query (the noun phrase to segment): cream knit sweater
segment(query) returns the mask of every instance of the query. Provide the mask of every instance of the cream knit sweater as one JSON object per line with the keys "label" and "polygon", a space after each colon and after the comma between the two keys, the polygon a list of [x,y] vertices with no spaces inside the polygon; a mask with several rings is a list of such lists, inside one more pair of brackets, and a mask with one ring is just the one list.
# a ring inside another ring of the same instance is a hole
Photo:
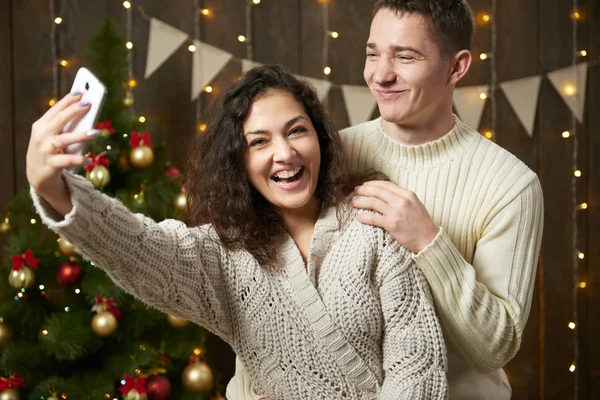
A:
{"label": "cream knit sweater", "polygon": [[63,218],[31,190],[34,202],[43,222],[72,242],[81,254],[106,271],[119,286],[151,306],[206,327],[231,345],[245,365],[251,378],[260,392],[279,399],[445,399],[447,394],[445,346],[425,278],[413,262],[410,254],[382,230],[357,223],[356,212],[346,205],[339,209],[340,221],[334,208],[324,208],[315,227],[306,268],[298,249],[289,235],[283,238],[280,248],[281,262],[274,268],[262,268],[249,253],[226,251],[209,225],[190,229],[179,221],[169,220],[158,223],[144,216],[131,214],[121,203],[98,192],[83,178],[65,172],[64,177],[70,191],[74,210]]}
{"label": "cream knit sweater", "polygon": [[511,390],[502,367],[518,352],[530,308],[543,227],[543,201],[540,183],[535,173],[513,155],[471,129],[455,117],[455,126],[448,134],[433,142],[417,146],[406,146],[394,141],[382,132],[380,118],[347,129],[341,132],[353,172],[373,168],[384,173],[399,186],[415,192],[441,230],[433,242],[413,258],[426,277],[431,288],[448,345],[448,374],[451,399],[510,399]]}

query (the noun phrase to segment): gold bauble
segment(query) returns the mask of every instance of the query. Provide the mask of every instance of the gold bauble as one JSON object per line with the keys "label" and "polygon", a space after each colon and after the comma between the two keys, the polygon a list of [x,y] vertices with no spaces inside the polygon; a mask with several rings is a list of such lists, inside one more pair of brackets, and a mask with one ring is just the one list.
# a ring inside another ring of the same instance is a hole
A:
{"label": "gold bauble", "polygon": [[13,388],[8,388],[6,389],[0,393],[0,400],[19,400],[19,394],[17,390]]}
{"label": "gold bauble", "polygon": [[188,207],[187,206],[187,198],[186,193],[182,192],[181,192],[174,198],[173,203],[173,207],[178,211],[182,213],[188,212],[187,211]]}
{"label": "gold bauble", "polygon": [[102,311],[94,316],[92,320],[92,328],[94,332],[98,335],[103,337],[108,336],[114,333],[117,328],[118,322],[116,317],[111,313],[107,311]]}
{"label": "gold bauble", "polygon": [[86,179],[92,183],[96,189],[101,189],[109,183],[110,179],[110,173],[108,169],[102,165],[96,165],[92,170],[86,173]]}
{"label": "gold bauble", "polygon": [[189,323],[189,321],[181,318],[176,317],[172,315],[168,314],[167,319],[170,325],[176,328],[181,328],[187,326]]}
{"label": "gold bauble", "polygon": [[134,100],[131,94],[127,93],[127,94],[123,99],[123,105],[126,107],[130,107],[134,105]]}
{"label": "gold bauble", "polygon": [[154,159],[154,155],[152,150],[149,146],[141,145],[131,150],[129,159],[132,165],[138,168],[145,168],[151,165]]}
{"label": "gold bauble", "polygon": [[131,389],[124,398],[124,400],[147,400],[148,398],[146,393],[139,394],[137,390],[135,389]]}
{"label": "gold bauble", "polygon": [[59,250],[65,255],[70,257],[76,255],[76,253],[74,245],[69,241],[61,237],[61,238],[58,239]]}
{"label": "gold bauble", "polygon": [[23,266],[19,271],[11,270],[9,276],[8,280],[11,286],[16,289],[26,289],[33,285],[35,281],[35,274],[33,270],[27,266]]}
{"label": "gold bauble", "polygon": [[196,392],[207,392],[211,390],[213,385],[214,379],[212,371],[205,363],[201,362],[188,365],[182,372],[182,383],[188,390]]}
{"label": "gold bauble", "polygon": [[11,227],[10,222],[8,218],[6,218],[1,222],[0,223],[0,233],[3,234],[7,234],[11,229]]}
{"label": "gold bauble", "polygon": [[7,347],[11,340],[13,335],[11,328],[9,326],[2,322],[0,322],[0,351],[5,349]]}

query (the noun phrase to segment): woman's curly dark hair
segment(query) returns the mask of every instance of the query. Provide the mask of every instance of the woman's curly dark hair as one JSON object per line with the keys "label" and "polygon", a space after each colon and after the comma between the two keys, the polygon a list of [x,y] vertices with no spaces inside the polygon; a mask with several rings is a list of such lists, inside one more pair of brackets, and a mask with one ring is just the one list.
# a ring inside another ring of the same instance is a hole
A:
{"label": "woman's curly dark hair", "polygon": [[250,70],[224,94],[216,106],[213,117],[205,134],[198,135],[191,146],[187,162],[185,180],[190,208],[187,221],[190,227],[208,223],[212,225],[225,247],[231,250],[247,250],[263,265],[271,265],[277,261],[277,245],[285,230],[282,218],[271,205],[250,183],[245,168],[245,162],[248,146],[243,134],[243,125],[254,101],[275,91],[290,93],[302,106],[316,130],[320,147],[321,161],[316,194],[321,199],[323,206],[338,205],[349,192],[348,170],[341,140],[312,87],[280,66],[266,65]]}

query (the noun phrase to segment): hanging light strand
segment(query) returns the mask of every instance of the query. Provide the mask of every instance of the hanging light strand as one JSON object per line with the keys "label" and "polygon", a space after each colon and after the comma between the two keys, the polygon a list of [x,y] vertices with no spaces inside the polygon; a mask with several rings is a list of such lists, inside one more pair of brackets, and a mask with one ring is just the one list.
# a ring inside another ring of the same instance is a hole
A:
{"label": "hanging light strand", "polygon": [[497,0],[491,0],[491,8],[490,12],[491,16],[491,35],[490,56],[488,54],[490,66],[490,90],[491,96],[490,96],[492,132],[497,132],[497,114],[496,95],[497,81],[496,58],[497,35],[496,12]]}
{"label": "hanging light strand", "polygon": [[[201,35],[201,15],[208,15],[205,8],[201,7],[200,0],[194,0],[195,9],[194,18],[194,38],[196,41],[200,41]],[[203,124],[201,122],[202,116],[202,95],[198,95],[196,102],[196,132],[203,130],[199,127]],[[201,69],[201,64],[196,67]],[[197,57],[194,54],[193,57]]]}
{"label": "hanging light strand", "polygon": [[52,98],[49,104],[51,107],[58,100],[59,96],[59,67],[58,44],[57,29],[59,24],[62,23],[62,18],[58,17],[56,14],[55,0],[49,0],[49,6],[51,21],[51,28],[50,35],[52,56],[53,72],[53,87]]}
{"label": "hanging light strand", "polygon": [[[252,15],[253,1],[247,0],[246,5],[246,13],[245,17],[246,29],[246,41],[245,39],[246,47],[246,59],[253,61],[253,42]],[[259,3],[254,3],[257,4]]]}
{"label": "hanging light strand", "polygon": [[[577,186],[577,178],[574,174],[571,179],[571,197],[572,219],[573,228],[572,232],[572,263],[573,267],[572,290],[573,313],[572,322],[574,327],[579,326],[578,311],[578,285],[580,254],[578,247],[578,226],[577,221],[578,217]],[[574,345],[573,363],[569,369],[574,375],[573,387],[575,399],[579,398],[579,371],[577,368],[580,359],[579,352],[578,330],[573,328],[573,347]],[[577,123],[575,115],[572,111],[571,116],[571,129],[570,133],[573,141],[572,146],[572,171],[578,171],[578,146]],[[572,24],[572,44],[573,48],[572,61],[572,65],[576,66],[578,56],[577,52],[578,46],[578,26],[577,19],[573,19]],[[578,7],[578,0],[573,0],[573,11],[577,13]],[[579,83],[577,74],[575,74],[575,86],[578,87]]]}

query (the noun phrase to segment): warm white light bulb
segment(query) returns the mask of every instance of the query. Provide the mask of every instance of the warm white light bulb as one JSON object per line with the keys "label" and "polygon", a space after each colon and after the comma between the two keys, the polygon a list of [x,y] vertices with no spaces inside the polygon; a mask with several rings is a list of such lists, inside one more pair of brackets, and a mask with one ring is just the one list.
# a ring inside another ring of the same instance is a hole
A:
{"label": "warm white light bulb", "polygon": [[259,4],[261,0],[253,0],[253,4]]}
{"label": "warm white light bulb", "polygon": [[574,372],[576,370],[576,366],[573,364],[569,367],[569,371],[572,372]]}
{"label": "warm white light bulb", "polygon": [[196,46],[193,44],[192,44],[188,46],[188,50],[191,52],[195,52],[196,50]]}
{"label": "warm white light bulb", "polygon": [[489,57],[488,53],[482,53],[480,54],[480,58],[481,60],[485,60]]}
{"label": "warm white light bulb", "polygon": [[133,47],[133,43],[129,41],[126,44],[126,48],[131,50]]}
{"label": "warm white light bulb", "polygon": [[565,138],[565,139],[570,137],[570,133],[569,131],[565,131],[562,133],[562,137]]}
{"label": "warm white light bulb", "polygon": [[331,31],[333,32],[330,32],[331,37],[335,39],[339,37],[339,33],[335,31]]}
{"label": "warm white light bulb", "polygon": [[213,89],[212,86],[206,86],[204,89],[205,92],[210,93],[214,90]]}
{"label": "warm white light bulb", "polygon": [[329,75],[331,72],[331,68],[328,66],[324,68],[324,73],[325,75]]}
{"label": "warm white light bulb", "polygon": [[143,116],[140,116],[138,119],[138,120],[140,123],[144,123],[146,120],[147,119]]}
{"label": "warm white light bulb", "polygon": [[574,330],[576,328],[576,324],[572,322],[571,321],[568,325],[568,327],[572,330]]}
{"label": "warm white light bulb", "polygon": [[582,176],[582,172],[580,170],[576,170],[575,172],[574,170],[574,176],[578,178]]}
{"label": "warm white light bulb", "polygon": [[123,7],[127,9],[130,9],[131,7],[131,3],[128,1],[124,1],[123,3]]}
{"label": "warm white light bulb", "polygon": [[238,37],[238,41],[243,42],[245,42],[247,40],[246,36],[242,35],[239,35]]}
{"label": "warm white light bulb", "polygon": [[63,21],[64,20],[60,17],[56,17],[54,20],[54,23],[57,24],[57,25],[62,23]]}
{"label": "warm white light bulb", "polygon": [[479,97],[481,97],[479,98],[483,100],[487,99],[488,96],[487,93],[481,93]]}

